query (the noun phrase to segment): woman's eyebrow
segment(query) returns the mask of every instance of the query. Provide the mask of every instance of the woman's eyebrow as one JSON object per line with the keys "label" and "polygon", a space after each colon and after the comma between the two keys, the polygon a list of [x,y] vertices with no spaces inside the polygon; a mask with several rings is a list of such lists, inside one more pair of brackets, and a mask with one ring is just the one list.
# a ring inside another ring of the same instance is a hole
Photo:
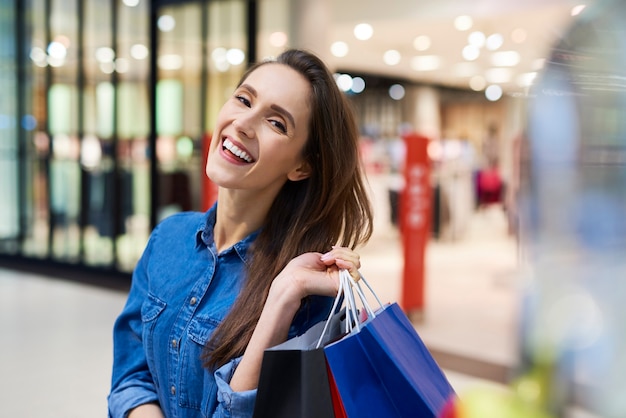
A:
{"label": "woman's eyebrow", "polygon": [[[295,121],[292,115],[292,114],[282,107],[278,105],[274,104],[273,103],[270,107],[270,108],[278,112],[284,116],[290,121],[291,125],[295,127]],[[253,97],[258,97],[258,93],[256,89],[250,85],[248,84],[243,84],[239,86],[249,91],[251,95],[255,96]]]}
{"label": "woman's eyebrow", "polygon": [[278,105],[273,104],[269,107],[274,110],[280,113],[284,116],[290,121],[291,125],[295,127],[295,122],[293,116],[287,110],[282,107]]}
{"label": "woman's eyebrow", "polygon": [[258,94],[255,88],[254,88],[248,84],[242,84],[241,83],[240,88],[243,88],[247,90],[255,97],[259,96],[258,95]]}

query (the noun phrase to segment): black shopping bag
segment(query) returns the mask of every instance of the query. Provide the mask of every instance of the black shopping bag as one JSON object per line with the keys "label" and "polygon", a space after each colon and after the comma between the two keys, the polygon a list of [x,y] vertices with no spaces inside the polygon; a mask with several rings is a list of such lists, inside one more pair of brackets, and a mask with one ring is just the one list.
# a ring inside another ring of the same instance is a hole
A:
{"label": "black shopping bag", "polygon": [[[343,311],[334,315],[327,321],[320,322],[311,328],[304,334],[289,340],[284,343],[266,350],[263,358],[253,418],[335,418],[334,408],[325,355],[321,343],[342,335],[341,324],[346,315]],[[320,341],[322,333],[326,335]]]}
{"label": "black shopping bag", "polygon": [[435,361],[406,316],[396,302],[384,307],[348,335],[325,347],[326,358],[344,407],[348,417],[369,418],[392,417],[430,418],[439,416],[445,405],[455,394],[446,377]]}

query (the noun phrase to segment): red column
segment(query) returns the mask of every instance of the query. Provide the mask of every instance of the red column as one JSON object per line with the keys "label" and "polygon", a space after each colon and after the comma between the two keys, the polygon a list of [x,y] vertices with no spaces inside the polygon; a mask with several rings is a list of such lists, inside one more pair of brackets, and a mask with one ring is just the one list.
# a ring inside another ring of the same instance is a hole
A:
{"label": "red column", "polygon": [[415,133],[408,133],[403,138],[406,146],[405,187],[401,197],[400,212],[400,225],[402,234],[404,257],[404,263],[402,293],[401,305],[407,314],[417,319],[423,314],[424,306],[424,279],[425,267],[424,263],[426,246],[430,237],[431,223],[431,209],[432,193],[430,181],[430,166],[427,152],[428,138]]}
{"label": "red column", "polygon": [[204,171],[202,177],[202,194],[201,203],[202,207],[201,210],[204,211],[208,210],[214,203],[217,199],[217,186],[209,179],[205,173],[209,147],[211,142],[211,133],[206,133],[203,135],[202,144],[203,159],[202,170]]}

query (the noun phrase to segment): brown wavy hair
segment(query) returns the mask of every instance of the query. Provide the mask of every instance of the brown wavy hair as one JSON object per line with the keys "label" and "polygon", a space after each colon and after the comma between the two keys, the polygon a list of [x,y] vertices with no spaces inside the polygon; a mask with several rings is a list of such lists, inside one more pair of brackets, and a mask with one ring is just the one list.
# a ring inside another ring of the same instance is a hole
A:
{"label": "brown wavy hair", "polygon": [[308,138],[303,151],[304,157],[311,167],[311,176],[301,181],[287,181],[275,199],[259,235],[251,248],[252,256],[247,272],[248,278],[231,311],[218,327],[205,348],[203,359],[205,367],[214,370],[230,360],[243,354],[262,312],[272,281],[292,258],[306,252],[327,252],[333,244],[353,248],[368,241],[373,231],[373,214],[366,188],[358,147],[359,134],[354,114],[347,98],[338,88],[332,74],[321,60],[313,54],[303,50],[291,49],[282,53],[274,60],[255,64],[243,76],[239,85],[256,69],[271,62],[286,65],[303,75],[310,84],[312,93],[307,99],[310,103],[311,115]]}

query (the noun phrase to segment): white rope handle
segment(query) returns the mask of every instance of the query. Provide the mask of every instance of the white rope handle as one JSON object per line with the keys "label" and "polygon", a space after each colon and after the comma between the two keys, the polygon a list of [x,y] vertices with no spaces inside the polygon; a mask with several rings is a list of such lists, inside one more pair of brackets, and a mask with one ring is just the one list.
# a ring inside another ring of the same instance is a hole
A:
{"label": "white rope handle", "polygon": [[383,305],[373,289],[359,271],[360,280],[356,281],[345,268],[339,271],[340,276],[338,292],[317,344],[316,348],[320,347],[323,339],[328,329],[331,320],[338,306],[342,296],[344,296],[346,308],[346,316],[345,333],[351,332],[354,328],[360,332],[360,327],[359,312],[354,293],[355,290],[369,318],[374,318],[376,314],[369,304],[361,286],[360,282],[364,283],[376,300],[382,310]]}

